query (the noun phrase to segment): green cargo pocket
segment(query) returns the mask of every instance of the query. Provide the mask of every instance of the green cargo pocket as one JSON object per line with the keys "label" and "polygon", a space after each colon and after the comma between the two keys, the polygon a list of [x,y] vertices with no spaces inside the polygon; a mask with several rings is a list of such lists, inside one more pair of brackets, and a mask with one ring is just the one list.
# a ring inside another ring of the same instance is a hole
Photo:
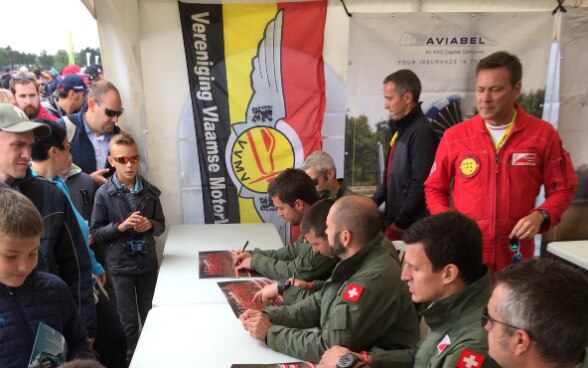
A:
{"label": "green cargo pocket", "polygon": [[335,345],[349,346],[350,341],[349,320],[348,305],[344,304],[340,304],[333,307],[331,311],[327,325],[323,326],[322,333],[324,345],[331,347]]}

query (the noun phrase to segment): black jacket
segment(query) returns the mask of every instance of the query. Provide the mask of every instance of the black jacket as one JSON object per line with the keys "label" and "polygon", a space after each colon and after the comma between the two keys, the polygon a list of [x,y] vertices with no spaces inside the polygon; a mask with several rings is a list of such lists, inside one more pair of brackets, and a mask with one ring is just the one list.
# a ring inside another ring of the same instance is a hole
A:
{"label": "black jacket", "polygon": [[67,283],[71,290],[82,320],[90,336],[94,338],[96,331],[96,311],[94,301],[91,263],[85,241],[70,203],[61,190],[41,176],[32,176],[29,168],[25,178],[16,180],[11,184],[12,188],[20,192],[32,201],[39,211],[43,219],[45,230],[41,238],[41,253],[43,257],[38,266],[40,270],[49,272],[58,276]]}
{"label": "black jacket", "polygon": [[[114,274],[138,274],[156,271],[158,266],[154,237],[162,234],[165,229],[165,218],[159,198],[161,193],[159,189],[141,177],[140,178],[143,189],[138,194],[138,204],[135,208],[127,198],[123,190],[117,187],[113,181],[114,174],[96,193],[90,231],[94,239],[106,245],[106,262],[109,271]],[[144,233],[137,233],[131,229],[121,233],[117,227],[134,211],[140,211],[141,215],[151,220],[153,225],[152,229]],[[132,253],[128,240],[145,235],[147,244],[145,253]]]}
{"label": "black jacket", "polygon": [[424,195],[423,183],[427,179],[431,167],[434,161],[438,140],[434,131],[419,105],[412,110],[408,115],[397,121],[389,121],[392,132],[398,131],[398,135],[392,155],[392,162],[387,162],[387,167],[384,179],[372,198],[379,205],[386,201],[385,212],[385,221],[389,224],[394,223],[398,228],[405,229],[417,220],[428,215]]}

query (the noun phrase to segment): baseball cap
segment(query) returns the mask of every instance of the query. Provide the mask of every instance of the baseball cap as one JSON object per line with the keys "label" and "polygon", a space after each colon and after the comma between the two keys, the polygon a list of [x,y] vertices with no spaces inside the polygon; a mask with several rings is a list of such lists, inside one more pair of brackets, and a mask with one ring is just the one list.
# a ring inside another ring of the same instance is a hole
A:
{"label": "baseball cap", "polygon": [[70,74],[65,76],[60,80],[58,89],[61,91],[66,91],[73,90],[76,92],[87,92],[87,86],[84,82],[82,76],[75,74]]}
{"label": "baseball cap", "polygon": [[91,65],[93,66],[88,66],[85,70],[85,76],[89,79],[87,80],[93,81],[99,75],[103,73],[103,69],[101,65]]}
{"label": "baseball cap", "polygon": [[42,137],[50,135],[51,131],[50,127],[47,124],[30,121],[23,111],[14,105],[8,104],[0,103],[0,131],[3,131],[15,133],[24,133],[32,130],[35,136],[39,136]]}
{"label": "baseball cap", "polygon": [[65,66],[63,70],[62,71],[61,76],[63,77],[67,75],[74,74],[80,74],[81,70],[82,69],[78,66],[74,64],[70,64],[70,65]]}

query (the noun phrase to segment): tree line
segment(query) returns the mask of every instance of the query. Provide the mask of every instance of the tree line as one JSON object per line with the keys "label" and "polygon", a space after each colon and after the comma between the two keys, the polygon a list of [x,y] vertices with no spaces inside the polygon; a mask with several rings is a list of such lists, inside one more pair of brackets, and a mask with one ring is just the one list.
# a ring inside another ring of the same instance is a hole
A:
{"label": "tree line", "polygon": [[[14,71],[20,67],[25,66],[31,70],[36,69],[47,70],[54,68],[59,71],[69,64],[69,53],[64,50],[59,50],[54,54],[48,54],[46,50],[42,50],[39,54],[22,52],[12,49],[10,45],[6,47],[0,47],[0,66],[3,70],[7,67]],[[86,54],[90,52],[92,63],[96,56],[100,56],[100,48],[85,47],[78,52],[74,52],[75,65],[84,66],[87,64]]]}

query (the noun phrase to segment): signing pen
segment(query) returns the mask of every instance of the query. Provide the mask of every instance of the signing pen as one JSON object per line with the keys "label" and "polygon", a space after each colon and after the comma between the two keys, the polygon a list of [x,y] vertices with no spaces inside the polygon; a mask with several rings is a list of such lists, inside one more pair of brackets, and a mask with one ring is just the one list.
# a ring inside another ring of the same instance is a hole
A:
{"label": "signing pen", "polygon": [[246,252],[245,251],[249,243],[249,241],[246,241],[242,249],[242,252]]}

